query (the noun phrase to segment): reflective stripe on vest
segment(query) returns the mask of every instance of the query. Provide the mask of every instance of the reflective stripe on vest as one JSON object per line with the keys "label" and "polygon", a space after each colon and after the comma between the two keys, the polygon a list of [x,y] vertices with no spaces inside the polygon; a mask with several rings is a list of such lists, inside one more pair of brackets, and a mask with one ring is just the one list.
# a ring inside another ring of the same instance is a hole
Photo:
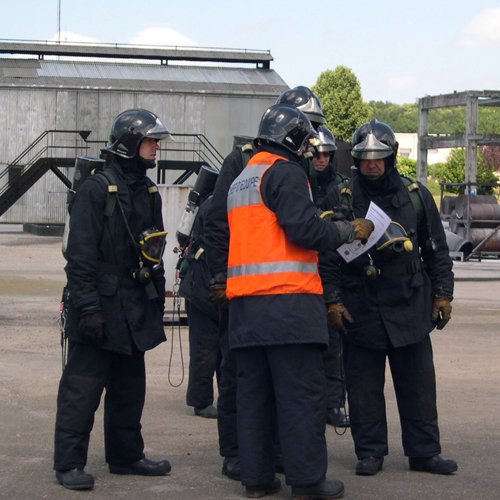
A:
{"label": "reflective stripe on vest", "polygon": [[228,195],[228,216],[230,231],[230,241],[228,265],[227,295],[229,299],[240,296],[297,293],[323,294],[323,290],[317,267],[317,251],[301,248],[288,240],[283,229],[279,224],[276,214],[265,206],[261,196],[261,185],[263,174],[278,161],[287,159],[270,153],[260,152],[253,156],[242,172],[231,185]]}

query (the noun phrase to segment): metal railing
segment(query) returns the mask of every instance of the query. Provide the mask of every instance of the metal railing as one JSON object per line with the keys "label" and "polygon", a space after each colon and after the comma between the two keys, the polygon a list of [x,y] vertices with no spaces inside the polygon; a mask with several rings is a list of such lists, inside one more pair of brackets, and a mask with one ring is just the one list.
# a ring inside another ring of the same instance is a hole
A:
{"label": "metal railing", "polygon": [[65,150],[69,149],[76,150],[87,150],[89,146],[76,144],[72,146],[49,144],[42,145],[41,149],[35,149],[41,144],[43,140],[57,134],[78,134],[85,143],[90,131],[49,129],[44,131],[17,156],[0,174],[0,184],[5,183],[0,189],[0,196],[6,192],[12,185],[8,182],[3,181],[4,177],[8,176],[11,171],[15,169],[17,170],[16,178],[23,176],[40,158],[44,157],[49,150],[55,149]]}
{"label": "metal railing", "polygon": [[223,162],[224,158],[204,134],[189,134],[171,133],[175,141],[169,142],[164,142],[165,146],[160,151],[160,159],[158,167],[158,183],[164,183],[165,173],[168,170],[185,170],[172,184],[181,184],[187,180],[194,172],[198,170],[201,164],[206,164],[218,169],[220,168]]}
{"label": "metal railing", "polygon": [[[67,159],[71,165],[78,154],[88,153],[89,149],[97,150],[97,156],[106,144],[105,140],[86,140],[92,131],[48,129],[44,131],[19,154],[0,174],[0,202],[4,211],[14,204],[48,169],[52,170],[67,187],[71,187],[71,182],[64,173],[58,170],[57,165]],[[180,184],[184,182],[204,164],[217,168],[221,166],[224,158],[204,134],[187,134],[173,133],[174,141],[161,143],[164,147],[160,149],[157,173],[157,183],[164,183],[165,173],[171,170],[183,171],[173,183]],[[61,140],[55,139],[69,134],[78,135],[84,143],[75,142],[68,146],[68,139]],[[55,165],[48,165],[43,159],[52,159]],[[44,169],[43,173],[32,171],[33,168],[37,169]],[[9,176],[10,172],[15,172],[15,176]],[[65,154],[69,149],[71,154]]]}

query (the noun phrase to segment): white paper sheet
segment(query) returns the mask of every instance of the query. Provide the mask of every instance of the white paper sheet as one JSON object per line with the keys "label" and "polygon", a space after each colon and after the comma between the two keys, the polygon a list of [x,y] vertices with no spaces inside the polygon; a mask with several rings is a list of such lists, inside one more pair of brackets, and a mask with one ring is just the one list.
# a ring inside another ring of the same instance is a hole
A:
{"label": "white paper sheet", "polygon": [[371,220],[374,225],[374,230],[364,245],[360,240],[355,240],[351,243],[341,245],[337,250],[343,259],[347,262],[349,262],[368,250],[379,240],[388,227],[391,221],[390,217],[379,207],[371,201],[365,218]]}

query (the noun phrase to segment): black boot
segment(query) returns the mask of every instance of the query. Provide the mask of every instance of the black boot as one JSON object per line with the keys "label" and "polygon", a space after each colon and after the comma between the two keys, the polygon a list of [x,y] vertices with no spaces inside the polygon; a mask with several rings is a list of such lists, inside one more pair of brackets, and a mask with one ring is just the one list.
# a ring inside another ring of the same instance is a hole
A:
{"label": "black boot", "polygon": [[240,459],[238,455],[233,457],[225,457],[223,463],[222,470],[222,474],[227,476],[228,478],[239,481],[240,479]]}
{"label": "black boot", "polygon": [[437,474],[450,474],[456,472],[458,468],[457,464],[454,460],[450,459],[444,459],[439,455],[434,455],[436,456],[423,458],[411,457],[409,459],[409,464],[410,470],[427,472]]}
{"label": "black boot", "polygon": [[91,490],[94,485],[94,480],[93,476],[87,473],[82,469],[75,468],[70,470],[64,471],[56,471],[56,477],[58,482],[63,486],[68,489],[73,490]]}
{"label": "black boot", "polygon": [[299,500],[314,500],[331,499],[342,498],[344,491],[344,486],[342,482],[338,480],[324,480],[321,482],[314,485],[302,487],[296,487],[292,486],[292,498]]}
{"label": "black boot", "polygon": [[376,457],[370,456],[372,457],[366,457],[359,460],[356,466],[356,474],[366,476],[376,475],[382,468],[383,463],[384,459],[383,457]]}
{"label": "black boot", "polygon": [[158,476],[170,474],[171,466],[167,460],[155,461],[145,458],[127,465],[119,465],[109,464],[109,471],[114,474],[129,475]]}
{"label": "black boot", "polygon": [[216,409],[213,405],[209,405],[201,408],[194,408],[194,414],[197,416],[210,419],[217,419],[218,414],[217,411],[217,407]]}

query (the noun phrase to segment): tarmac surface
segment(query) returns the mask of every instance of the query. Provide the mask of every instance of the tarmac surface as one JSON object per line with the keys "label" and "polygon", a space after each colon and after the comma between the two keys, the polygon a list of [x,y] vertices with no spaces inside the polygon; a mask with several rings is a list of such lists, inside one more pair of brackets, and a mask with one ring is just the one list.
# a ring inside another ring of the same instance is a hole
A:
{"label": "tarmac surface", "polygon": [[[90,445],[87,469],[96,479],[95,489],[89,492],[71,492],[57,484],[52,469],[53,435],[57,387],[61,371],[60,335],[57,323],[61,293],[65,280],[60,237],[38,236],[22,233],[19,226],[0,225],[0,499],[70,499],[87,497],[91,499],[236,499],[245,497],[242,485],[221,475],[222,460],[219,456],[216,421],[196,417],[185,403],[188,360],[188,340],[186,327],[166,326],[168,341],[146,355],[148,390],[142,423],[147,455],[152,458],[168,458],[172,464],[172,474],[166,477],[119,476],[109,474],[104,458],[102,427],[102,408],[98,410]],[[350,432],[340,435],[328,425],[329,475],[345,482],[345,498],[378,500],[407,499],[500,499],[500,402],[499,391],[500,367],[500,260],[478,262],[454,262],[456,285],[452,319],[444,331],[432,333],[438,388],[438,405],[443,456],[457,459],[459,471],[450,477],[410,471],[402,451],[399,425],[389,369],[386,391],[390,452],[380,473],[373,477],[359,477],[354,474],[355,458]],[[266,498],[290,498],[290,488],[284,485],[280,493]]]}

